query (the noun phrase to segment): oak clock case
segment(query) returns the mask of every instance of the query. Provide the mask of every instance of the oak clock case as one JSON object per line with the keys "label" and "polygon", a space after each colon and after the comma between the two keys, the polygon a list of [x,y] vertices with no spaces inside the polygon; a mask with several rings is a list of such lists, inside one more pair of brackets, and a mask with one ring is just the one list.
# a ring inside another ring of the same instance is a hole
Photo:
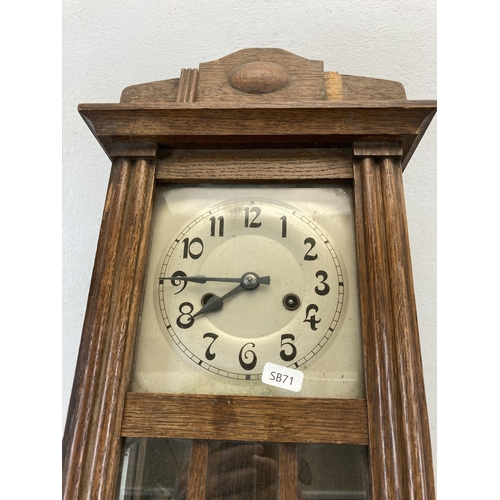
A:
{"label": "oak clock case", "polygon": [[[348,185],[320,185],[279,187],[271,185],[245,187],[232,185],[220,186],[173,187],[160,185],[157,189],[154,213],[151,245],[132,386],[133,391],[177,393],[304,396],[309,397],[364,397],[362,355],[356,273],[352,190]],[[306,377],[298,390],[291,377],[281,388],[262,383],[263,367],[268,362],[302,371]]]}
{"label": "oak clock case", "polygon": [[[201,499],[224,497],[275,500],[341,498],[383,500],[401,499],[435,500],[432,461],[405,208],[402,175],[436,111],[436,101],[409,101],[401,83],[323,71],[323,62],[306,59],[279,49],[246,49],[182,72],[178,78],[124,88],[119,104],[80,104],[80,113],[112,162],[110,178],[63,444],[64,500]],[[304,379],[296,385],[296,373]]]}

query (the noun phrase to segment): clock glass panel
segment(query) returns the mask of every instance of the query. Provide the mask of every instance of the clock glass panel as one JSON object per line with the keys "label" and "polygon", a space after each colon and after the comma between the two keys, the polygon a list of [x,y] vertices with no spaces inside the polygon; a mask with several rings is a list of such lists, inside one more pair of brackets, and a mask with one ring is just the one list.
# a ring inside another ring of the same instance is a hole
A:
{"label": "clock glass panel", "polygon": [[[127,438],[124,443],[118,500],[184,500],[188,498],[188,489],[191,481],[201,481],[190,476],[190,466],[193,444],[190,440],[155,438]],[[211,441],[207,444],[206,499],[228,498],[242,500],[278,500],[280,486],[279,465],[281,449],[279,442]],[[296,482],[297,500],[367,500],[371,498],[367,446],[324,444],[297,444],[295,460],[297,473]]]}
{"label": "clock glass panel", "polygon": [[361,341],[357,284],[355,239],[352,187],[346,184],[324,186],[312,185],[306,187],[246,186],[158,186],[156,195],[151,246],[132,384],[132,391],[180,393],[353,398],[364,396]]}

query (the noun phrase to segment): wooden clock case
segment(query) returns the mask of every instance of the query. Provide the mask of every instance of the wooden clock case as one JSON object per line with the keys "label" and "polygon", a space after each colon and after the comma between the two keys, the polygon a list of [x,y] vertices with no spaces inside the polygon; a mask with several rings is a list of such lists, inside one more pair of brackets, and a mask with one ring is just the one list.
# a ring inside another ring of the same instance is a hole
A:
{"label": "wooden clock case", "polygon": [[[207,439],[270,441],[281,443],[280,500],[295,498],[296,468],[293,461],[295,442],[360,444],[369,446],[372,499],[433,499],[435,495],[431,451],[405,208],[402,173],[436,111],[436,101],[407,101],[403,86],[396,82],[324,72],[322,62],[305,59],[279,49],[246,49],[193,69],[183,69],[180,78],[126,87],[118,104],[81,104],[78,110],[111,161],[112,165],[63,444],[64,499],[116,499],[122,438],[129,436],[193,438],[192,470],[198,471],[199,484],[190,488],[189,500],[204,498],[203,486]],[[354,186],[358,267],[364,353],[366,399],[327,399],[232,397],[133,393],[128,391],[141,306],[156,183],[243,182],[310,182],[344,181]],[[275,419],[277,404],[284,419]]]}

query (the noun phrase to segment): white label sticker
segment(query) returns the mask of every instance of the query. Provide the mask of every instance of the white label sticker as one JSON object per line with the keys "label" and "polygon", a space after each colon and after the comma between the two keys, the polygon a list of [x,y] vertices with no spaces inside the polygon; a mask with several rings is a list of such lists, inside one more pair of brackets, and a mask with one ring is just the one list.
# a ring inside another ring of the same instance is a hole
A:
{"label": "white label sticker", "polygon": [[301,390],[304,377],[304,372],[268,362],[264,366],[262,377],[262,382],[266,384],[288,390],[295,392],[299,392]]}

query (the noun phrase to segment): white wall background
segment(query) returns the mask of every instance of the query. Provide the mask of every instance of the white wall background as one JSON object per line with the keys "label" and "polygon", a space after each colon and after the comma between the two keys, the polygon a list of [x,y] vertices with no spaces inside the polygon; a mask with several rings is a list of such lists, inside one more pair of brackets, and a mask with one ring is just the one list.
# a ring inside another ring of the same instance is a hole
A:
{"label": "white wall background", "polygon": [[[134,84],[179,77],[181,68],[198,67],[200,62],[211,61],[243,48],[258,47],[279,47],[309,59],[323,60],[326,71],[402,81],[409,99],[436,99],[436,0],[256,0],[249,2],[222,0],[63,0],[63,173],[62,182],[63,204],[63,285],[62,296],[63,330],[62,416],[64,425],[69,400],[110,167],[109,161],[77,112],[78,103],[118,103],[122,88]],[[436,116],[405,172],[405,185],[424,369],[434,454],[436,458],[436,257],[436,120]]]}

